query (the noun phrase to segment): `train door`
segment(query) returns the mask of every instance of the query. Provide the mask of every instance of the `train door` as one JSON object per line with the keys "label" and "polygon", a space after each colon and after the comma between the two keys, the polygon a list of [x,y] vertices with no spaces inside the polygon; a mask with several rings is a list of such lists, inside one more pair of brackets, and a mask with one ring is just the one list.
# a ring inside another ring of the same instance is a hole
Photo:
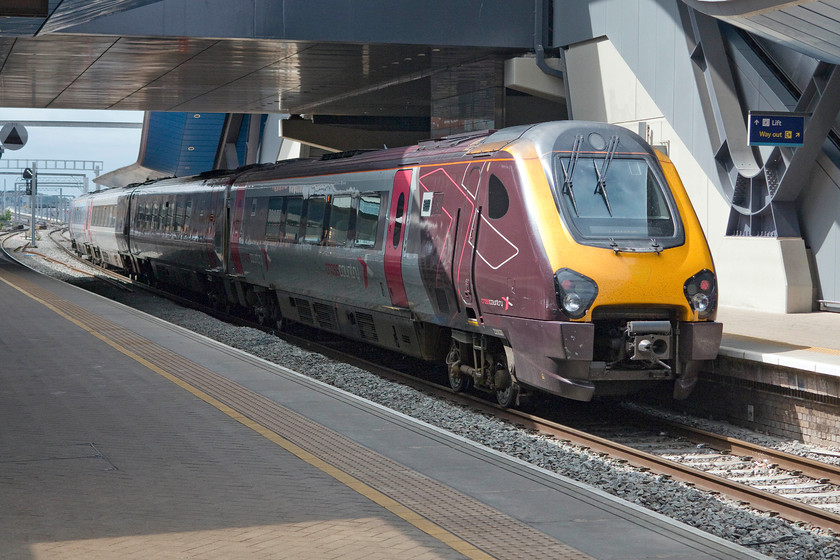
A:
{"label": "train door", "polygon": [[479,299],[476,293],[475,278],[475,255],[480,223],[481,208],[478,203],[483,163],[470,164],[466,171],[460,187],[462,194],[465,198],[459,230],[460,239],[456,248],[455,258],[457,267],[456,280],[459,296],[468,316],[468,320],[477,323],[480,317]]}
{"label": "train door", "polygon": [[[545,290],[543,274],[533,259],[523,261],[516,258],[530,243],[530,234],[521,213],[522,205],[516,167],[512,160],[488,162],[483,170],[478,205],[477,227],[480,231],[476,235],[473,271],[474,286],[483,313],[521,313],[528,306],[530,316],[538,316],[549,302],[544,302],[540,299],[539,290]],[[519,294],[517,294],[517,281],[519,285]]]}
{"label": "train door", "polygon": [[216,186],[217,190],[209,197],[209,206],[207,210],[209,217],[208,233],[212,236],[216,260],[225,273],[229,271],[229,246],[231,217],[230,196],[231,189],[230,184]]}
{"label": "train door", "polygon": [[402,255],[410,198],[410,192],[413,170],[398,170],[395,175],[388,217],[388,225],[385,248],[385,275],[392,305],[400,307],[408,307],[408,302],[402,275]]}
{"label": "train door", "polygon": [[[132,215],[136,202],[136,196],[134,191],[130,191],[127,195],[120,197],[118,201],[117,227],[121,229],[121,235],[118,229],[117,242],[119,253],[130,253],[131,249],[130,243],[131,239],[130,237],[132,220]],[[122,218],[122,223],[119,222]]]}
{"label": "train door", "polygon": [[232,211],[228,207],[228,214],[232,219],[230,228],[226,228],[230,236],[227,243],[230,253],[230,261],[227,269],[228,273],[242,274],[243,270],[239,246],[244,215],[245,198],[246,188],[237,188],[232,190],[234,201],[233,203],[234,207]]}

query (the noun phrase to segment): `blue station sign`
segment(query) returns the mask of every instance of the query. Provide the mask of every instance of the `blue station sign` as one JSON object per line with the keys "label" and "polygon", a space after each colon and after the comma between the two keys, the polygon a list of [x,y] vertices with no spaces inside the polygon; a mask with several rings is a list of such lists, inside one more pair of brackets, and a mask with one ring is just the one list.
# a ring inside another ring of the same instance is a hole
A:
{"label": "blue station sign", "polygon": [[805,118],[811,115],[800,113],[774,112],[750,112],[748,118],[748,144],[756,146],[773,146],[800,147],[804,145],[804,128]]}

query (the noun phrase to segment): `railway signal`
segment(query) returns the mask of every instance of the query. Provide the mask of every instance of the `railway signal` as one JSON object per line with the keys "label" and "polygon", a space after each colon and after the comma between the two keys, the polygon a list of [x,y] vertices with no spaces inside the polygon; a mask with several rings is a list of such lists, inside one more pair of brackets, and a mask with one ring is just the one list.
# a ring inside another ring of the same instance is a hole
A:
{"label": "railway signal", "polygon": [[31,168],[27,168],[23,171],[22,175],[26,182],[26,195],[30,196],[30,215],[31,247],[37,248],[35,230],[35,221],[36,217],[35,212],[35,200],[37,192],[37,162],[33,161]]}

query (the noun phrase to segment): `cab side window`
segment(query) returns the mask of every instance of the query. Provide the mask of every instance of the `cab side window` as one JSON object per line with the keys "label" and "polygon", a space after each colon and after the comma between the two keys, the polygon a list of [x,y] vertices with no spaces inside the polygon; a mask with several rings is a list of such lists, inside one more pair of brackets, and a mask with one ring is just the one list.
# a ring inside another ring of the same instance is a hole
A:
{"label": "cab side window", "polygon": [[501,179],[492,173],[489,180],[488,191],[488,217],[491,219],[500,219],[507,214],[510,204],[509,195],[507,189]]}

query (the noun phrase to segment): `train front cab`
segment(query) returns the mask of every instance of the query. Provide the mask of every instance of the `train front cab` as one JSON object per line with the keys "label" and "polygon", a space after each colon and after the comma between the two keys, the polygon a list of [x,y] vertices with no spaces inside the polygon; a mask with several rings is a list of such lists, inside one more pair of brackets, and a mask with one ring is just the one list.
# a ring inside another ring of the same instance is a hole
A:
{"label": "train front cab", "polygon": [[517,381],[550,393],[585,402],[594,397],[624,395],[664,381],[673,383],[673,397],[686,398],[695,385],[701,362],[717,356],[723,326],[716,322],[717,286],[711,256],[702,229],[672,163],[666,156],[652,151],[639,137],[622,129],[594,123],[562,124],[567,130],[536,129],[527,140],[505,148],[515,155],[524,186],[524,198],[553,276],[554,301],[546,301],[546,307],[556,309],[556,316],[505,316],[501,322],[509,342]]}

